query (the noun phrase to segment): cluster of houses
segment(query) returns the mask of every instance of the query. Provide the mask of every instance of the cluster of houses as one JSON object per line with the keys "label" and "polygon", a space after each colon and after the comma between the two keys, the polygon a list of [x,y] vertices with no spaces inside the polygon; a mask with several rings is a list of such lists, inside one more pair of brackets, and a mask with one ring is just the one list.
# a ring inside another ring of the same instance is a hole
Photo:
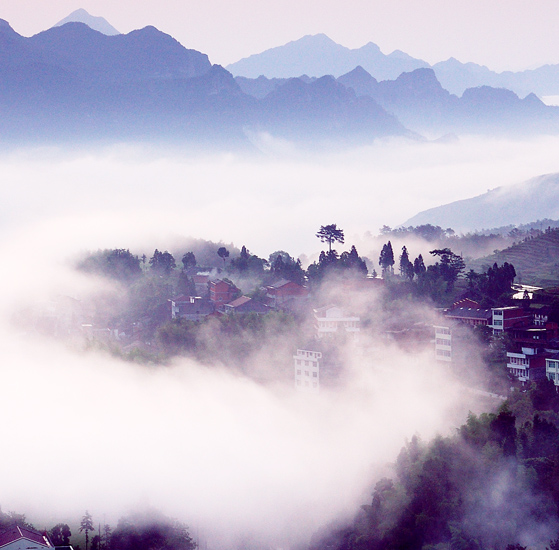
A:
{"label": "cluster of houses", "polygon": [[199,321],[210,315],[219,315],[241,313],[254,313],[259,315],[268,313],[274,310],[298,311],[308,299],[308,289],[294,282],[283,279],[273,284],[263,288],[263,300],[257,300],[242,294],[233,282],[225,279],[210,280],[210,275],[195,275],[194,280],[197,296],[180,296],[170,300],[171,319],[183,319],[193,321]]}
{"label": "cluster of houses", "polygon": [[46,532],[41,533],[32,529],[17,525],[14,525],[0,532],[0,548],[3,550],[72,550],[72,546],[55,546],[49,536]]}
{"label": "cluster of houses", "polygon": [[493,336],[506,335],[503,341],[506,346],[507,367],[508,373],[522,385],[548,377],[559,387],[559,324],[549,319],[551,307],[539,304],[525,304],[485,309],[480,307],[478,303],[468,298],[457,302],[443,313],[445,322],[435,328],[435,350],[436,358],[441,361],[452,362],[460,353],[461,342],[453,337],[460,332],[460,326],[466,325],[471,327],[486,326]]}

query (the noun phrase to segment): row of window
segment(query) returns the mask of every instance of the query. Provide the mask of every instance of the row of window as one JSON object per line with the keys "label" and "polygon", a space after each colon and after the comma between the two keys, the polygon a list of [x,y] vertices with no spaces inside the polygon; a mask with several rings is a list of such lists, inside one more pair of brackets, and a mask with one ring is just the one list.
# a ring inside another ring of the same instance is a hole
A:
{"label": "row of window", "polygon": [[318,362],[308,361],[296,359],[294,363],[298,366],[305,366],[318,368]]}
{"label": "row of window", "polygon": [[436,349],[436,355],[441,356],[447,357],[451,357],[451,351],[447,350]]}
{"label": "row of window", "polygon": [[436,338],[436,345],[441,345],[450,346],[451,344],[451,340],[449,339]]}
{"label": "row of window", "polygon": [[529,365],[529,361],[527,358],[509,357],[508,358],[508,364],[525,365],[525,366]]}
{"label": "row of window", "polygon": [[[318,372],[314,371],[316,372],[312,372],[312,376],[315,378],[319,377],[318,376]],[[305,376],[309,376],[311,375],[310,371],[305,371],[304,374]],[[297,375],[299,375],[299,377],[302,373],[301,369],[297,369]]]}
{"label": "row of window", "polygon": [[[297,386],[301,386],[303,385],[301,380],[297,380],[296,382]],[[309,381],[305,381],[304,384],[305,387],[310,387],[310,383]],[[313,388],[317,388],[318,387],[318,383],[317,382],[313,382],[312,385]]]}

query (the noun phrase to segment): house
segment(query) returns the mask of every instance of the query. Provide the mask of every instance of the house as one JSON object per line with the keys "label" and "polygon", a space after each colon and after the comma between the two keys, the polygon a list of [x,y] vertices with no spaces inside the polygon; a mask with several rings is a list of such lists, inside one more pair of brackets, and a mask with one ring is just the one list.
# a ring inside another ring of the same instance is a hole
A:
{"label": "house", "polygon": [[520,352],[507,351],[507,368],[510,375],[515,378],[524,385],[529,382],[541,379],[546,376],[546,359],[550,357],[550,353],[540,349],[527,347],[522,347]]}
{"label": "house", "polygon": [[260,315],[269,313],[271,311],[269,307],[262,303],[254,300],[247,296],[242,296],[223,306],[223,312],[227,314],[236,313],[255,313]]}
{"label": "house", "polygon": [[559,386],[559,353],[555,353],[546,358],[546,374],[547,378],[553,381],[556,387]]}
{"label": "house", "polygon": [[295,389],[300,392],[314,394],[318,394],[322,388],[329,387],[333,387],[339,384],[339,379],[343,369],[343,357],[338,346],[333,342],[331,343],[327,340],[314,339],[297,348],[296,352],[293,356],[294,366],[294,377]]}
{"label": "house", "polygon": [[54,545],[46,533],[42,534],[34,530],[16,525],[0,532],[0,550],[36,550],[53,549]]}
{"label": "house", "polygon": [[201,297],[189,296],[184,296],[184,295],[170,300],[171,306],[171,315],[172,319],[180,318],[192,321],[199,321],[214,312],[215,308],[215,304],[209,300]]}
{"label": "house", "polygon": [[322,358],[322,352],[308,349],[297,349],[296,353],[293,357],[294,361],[295,381],[295,389],[307,393],[319,393],[320,389],[320,362]]}
{"label": "house", "polygon": [[318,339],[333,337],[332,335],[345,333],[356,339],[360,331],[359,325],[360,321],[360,317],[350,316],[346,315],[342,308],[330,305],[313,310],[315,321],[315,328]]}
{"label": "house", "polygon": [[452,362],[452,339],[451,328],[448,326],[434,326],[435,332],[435,356],[437,360],[445,362]]}
{"label": "house", "polygon": [[240,292],[238,288],[230,281],[217,279],[219,280],[209,282],[209,292],[210,300],[215,304],[216,308],[228,303],[229,303],[239,296]]}
{"label": "house", "polygon": [[194,284],[195,288],[196,296],[204,297],[208,296],[209,291],[208,287],[210,278],[209,273],[203,273],[201,274],[197,274],[192,277]]}
{"label": "house", "polygon": [[509,306],[505,307],[491,308],[492,316],[492,322],[488,325],[493,331],[494,336],[515,326],[517,327],[530,324],[532,321],[532,312],[529,310],[522,307],[514,306]]}
{"label": "house", "polygon": [[492,318],[492,310],[488,309],[483,309],[471,307],[453,307],[445,312],[445,317],[471,326],[488,326]]}
{"label": "house", "polygon": [[265,287],[266,293],[266,304],[273,308],[282,308],[286,307],[289,309],[307,300],[309,292],[307,288],[292,281],[281,279],[281,280],[271,285]]}

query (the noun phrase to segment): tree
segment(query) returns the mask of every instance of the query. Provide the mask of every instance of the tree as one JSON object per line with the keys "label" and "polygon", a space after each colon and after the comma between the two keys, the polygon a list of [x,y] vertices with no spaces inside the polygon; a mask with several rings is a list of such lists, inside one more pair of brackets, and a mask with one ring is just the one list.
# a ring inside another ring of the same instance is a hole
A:
{"label": "tree", "polygon": [[383,277],[393,274],[394,256],[392,246],[389,240],[388,243],[383,246],[379,259],[379,264],[382,269],[382,273]]}
{"label": "tree", "polygon": [[149,261],[151,267],[155,272],[164,273],[167,277],[176,266],[175,258],[167,251],[161,252],[156,249],[153,256]]}
{"label": "tree", "polygon": [[399,266],[400,274],[403,278],[407,278],[411,281],[414,276],[414,264],[410,261],[406,246],[403,246],[401,254],[399,260]]}
{"label": "tree", "polygon": [[340,264],[342,268],[348,269],[360,274],[366,277],[368,272],[366,264],[364,260],[359,256],[354,244],[349,252],[343,252],[340,257]]}
{"label": "tree", "polygon": [[450,291],[453,288],[454,284],[458,277],[465,269],[465,263],[462,257],[453,253],[448,247],[443,249],[437,249],[430,251],[430,254],[440,257],[440,261],[436,264],[443,279],[447,284]]}
{"label": "tree", "polygon": [[270,265],[270,272],[274,278],[290,280],[298,284],[304,284],[305,275],[301,265],[301,261],[293,259],[286,251],[276,251],[269,256],[268,264]]}
{"label": "tree", "polygon": [[217,254],[223,261],[225,267],[226,258],[229,257],[229,252],[225,247],[221,247],[217,249]]}
{"label": "tree", "polygon": [[195,256],[193,252],[187,252],[183,255],[182,260],[183,266],[186,271],[190,268],[194,268],[196,265],[196,260]]}
{"label": "tree", "polygon": [[332,243],[339,242],[340,244],[344,244],[344,233],[342,229],[337,228],[337,224],[329,224],[331,225],[321,226],[316,235],[320,240],[322,242],[327,242],[329,247],[329,252],[333,251],[332,250]]}
{"label": "tree", "polygon": [[139,258],[126,249],[107,249],[90,255],[79,264],[78,268],[87,272],[96,273],[122,281],[127,281],[129,282],[138,277],[142,274]]}
{"label": "tree", "polygon": [[415,275],[419,277],[424,273],[426,272],[426,268],[421,254],[419,254],[419,255],[414,261],[414,262],[413,266]]}
{"label": "tree", "polygon": [[110,550],[111,546],[111,542],[112,530],[111,526],[109,524],[105,524],[103,528],[102,543],[104,549],[106,550]]}
{"label": "tree", "polygon": [[94,528],[91,514],[86,510],[85,514],[82,518],[80,525],[79,532],[85,532],[85,549],[88,550],[89,540],[89,532],[94,531]]}
{"label": "tree", "polygon": [[70,528],[67,524],[59,523],[52,528],[49,533],[53,542],[55,546],[70,546],[70,541],[71,533]]}

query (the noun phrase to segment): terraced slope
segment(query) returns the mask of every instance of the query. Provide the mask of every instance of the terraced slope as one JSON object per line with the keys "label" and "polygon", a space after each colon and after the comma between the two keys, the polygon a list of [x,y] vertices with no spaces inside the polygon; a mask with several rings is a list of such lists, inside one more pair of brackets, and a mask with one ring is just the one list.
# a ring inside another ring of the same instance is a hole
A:
{"label": "terraced slope", "polygon": [[485,265],[492,265],[495,261],[500,265],[505,261],[513,264],[517,273],[517,282],[545,287],[559,285],[559,229],[549,229],[540,235],[521,242],[492,255],[477,259],[469,263],[468,267],[480,271]]}

